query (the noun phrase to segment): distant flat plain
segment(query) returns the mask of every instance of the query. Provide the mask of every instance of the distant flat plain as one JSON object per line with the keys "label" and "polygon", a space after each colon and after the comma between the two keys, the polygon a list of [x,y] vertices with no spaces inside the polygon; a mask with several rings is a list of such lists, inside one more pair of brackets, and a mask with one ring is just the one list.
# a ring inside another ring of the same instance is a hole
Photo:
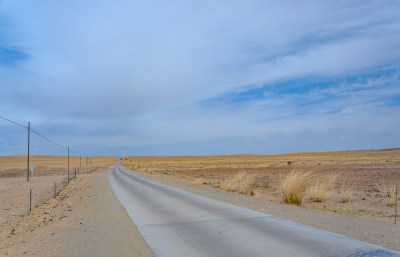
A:
{"label": "distant flat plain", "polygon": [[[400,182],[400,149],[386,149],[384,150],[342,151],[334,152],[316,152],[270,155],[247,155],[191,156],[124,156],[121,165],[134,170],[162,175],[189,183],[194,183],[219,188],[224,181],[243,171],[256,176],[256,188],[255,197],[272,201],[283,204],[282,190],[280,186],[282,179],[292,170],[311,171],[318,175],[338,174],[334,192],[326,202],[313,202],[306,191],[302,207],[318,209],[392,223],[394,219],[394,207],[386,204],[384,196],[379,187],[384,183],[392,186],[396,182]],[[66,176],[67,170],[67,156],[30,156],[30,165],[35,166],[34,176]],[[7,183],[4,178],[20,178],[22,183],[26,174],[26,156],[0,156],[0,183]],[[80,164],[81,172],[95,168],[109,168],[121,157],[82,157],[70,156],[70,173]],[[346,203],[342,203],[340,192],[343,183],[351,184],[351,200]]]}
{"label": "distant flat plain", "polygon": [[[145,156],[141,157],[133,156],[127,156],[121,164],[127,168],[152,173],[158,173],[184,181],[219,188],[224,181],[242,172],[246,172],[256,176],[256,188],[255,197],[272,201],[283,204],[281,181],[288,173],[294,170],[303,171],[310,171],[323,178],[330,174],[338,174],[334,190],[330,198],[325,202],[313,202],[310,198],[310,194],[306,192],[302,205],[304,207],[330,211],[353,216],[357,216],[392,223],[394,219],[394,206],[387,205],[381,188],[383,184],[391,186],[400,181],[400,149],[387,149],[383,150],[342,151],[332,152],[316,152],[270,155],[245,155],[197,156],[173,156],[165,157]],[[343,203],[340,192],[344,184],[350,185],[351,197],[349,202]]]}

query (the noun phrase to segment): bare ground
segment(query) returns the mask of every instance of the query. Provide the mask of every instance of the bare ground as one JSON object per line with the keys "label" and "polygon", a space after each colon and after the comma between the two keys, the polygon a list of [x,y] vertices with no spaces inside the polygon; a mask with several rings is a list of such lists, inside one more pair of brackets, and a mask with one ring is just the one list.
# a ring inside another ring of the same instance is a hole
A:
{"label": "bare ground", "polygon": [[67,177],[58,175],[57,176],[32,177],[30,182],[28,184],[25,177],[16,177],[0,178],[0,225],[11,220],[17,216],[28,214],[29,208],[29,196],[30,188],[32,191],[32,206],[33,210],[37,206],[43,203],[54,195],[54,183],[56,183],[56,191],[59,192],[65,186],[66,178]]}
{"label": "bare ground", "polygon": [[0,256],[154,256],[124,209],[117,200],[108,184],[108,172],[104,169],[102,172],[77,179],[77,181],[73,181],[62,191],[57,199],[51,199],[34,210],[31,214],[19,216],[0,225]]}

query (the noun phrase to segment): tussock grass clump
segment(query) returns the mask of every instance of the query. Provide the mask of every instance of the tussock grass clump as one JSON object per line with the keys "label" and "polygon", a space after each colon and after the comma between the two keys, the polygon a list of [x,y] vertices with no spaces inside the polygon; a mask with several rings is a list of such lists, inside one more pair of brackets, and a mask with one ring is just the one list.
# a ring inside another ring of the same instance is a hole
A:
{"label": "tussock grass clump", "polygon": [[317,202],[324,202],[328,200],[332,194],[335,187],[335,184],[338,177],[338,174],[329,174],[328,176],[320,177],[319,177],[314,185],[310,187],[309,191],[310,195],[312,201]]}
{"label": "tussock grass clump", "polygon": [[248,195],[253,195],[255,194],[256,184],[256,175],[254,174],[250,174],[247,172],[240,172],[234,176],[225,180],[221,185],[221,188],[225,190],[230,191],[236,192]]}
{"label": "tussock grass clump", "polygon": [[342,184],[342,186],[340,190],[341,198],[343,203],[351,202],[354,189],[354,184],[350,181],[346,181],[346,179],[345,179]]}
{"label": "tussock grass clump", "polygon": [[378,184],[378,189],[383,195],[386,205],[391,206],[391,207],[395,205],[396,201],[396,195],[395,197],[396,189],[396,185],[394,184],[387,183],[386,181],[382,181],[382,183],[380,184]]}
{"label": "tussock grass clump", "polygon": [[282,180],[281,185],[283,193],[284,202],[288,204],[292,204],[301,205],[304,194],[313,178],[312,172],[307,171],[303,171],[293,170]]}
{"label": "tussock grass clump", "polygon": [[204,178],[200,178],[202,177],[198,178],[197,178],[192,181],[192,184],[195,185],[207,184],[207,180]]}

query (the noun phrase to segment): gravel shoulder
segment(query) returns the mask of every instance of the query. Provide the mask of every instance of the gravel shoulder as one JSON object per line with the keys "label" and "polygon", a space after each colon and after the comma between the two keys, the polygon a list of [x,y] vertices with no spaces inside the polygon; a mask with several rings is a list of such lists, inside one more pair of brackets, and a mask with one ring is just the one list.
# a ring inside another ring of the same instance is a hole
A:
{"label": "gravel shoulder", "polygon": [[198,194],[211,198],[276,216],[332,232],[364,241],[396,251],[400,251],[400,225],[398,225],[382,222],[369,220],[357,217],[348,216],[330,212],[302,208],[300,207],[273,203],[273,202],[239,194],[233,193],[203,185],[194,185],[186,183],[174,177],[158,174],[133,171],[129,169],[124,168],[125,171],[147,179],[151,180]]}
{"label": "gravel shoulder", "polygon": [[56,200],[52,199],[36,209],[30,214],[21,216],[0,226],[0,234],[2,239],[0,245],[0,256],[136,256],[154,256],[123,207],[115,196],[109,184],[108,169],[94,174],[85,176],[73,181],[64,189]]}
{"label": "gravel shoulder", "polygon": [[154,256],[123,207],[118,201],[109,185],[108,174],[108,170],[89,177],[88,182],[90,186],[87,191],[89,197],[87,201],[79,207],[83,210],[78,210],[77,213],[87,213],[82,217],[78,217],[70,224],[71,226],[65,234],[63,246],[62,256],[132,256],[136,257],[141,256]]}

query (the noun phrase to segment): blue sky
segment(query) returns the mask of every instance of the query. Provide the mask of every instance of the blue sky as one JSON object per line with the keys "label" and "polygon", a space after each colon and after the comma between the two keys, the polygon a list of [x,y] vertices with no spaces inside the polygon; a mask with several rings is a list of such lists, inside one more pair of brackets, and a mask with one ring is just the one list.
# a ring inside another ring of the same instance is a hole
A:
{"label": "blue sky", "polygon": [[[33,1],[0,0],[0,115],[21,123],[30,121],[35,130],[83,155],[191,155],[252,153],[256,154],[363,149],[378,149],[400,147],[400,20],[400,1],[209,1],[193,2],[173,0],[169,1]],[[0,120],[0,155],[25,154],[25,130]],[[63,150],[32,136],[32,154],[64,154]]]}

